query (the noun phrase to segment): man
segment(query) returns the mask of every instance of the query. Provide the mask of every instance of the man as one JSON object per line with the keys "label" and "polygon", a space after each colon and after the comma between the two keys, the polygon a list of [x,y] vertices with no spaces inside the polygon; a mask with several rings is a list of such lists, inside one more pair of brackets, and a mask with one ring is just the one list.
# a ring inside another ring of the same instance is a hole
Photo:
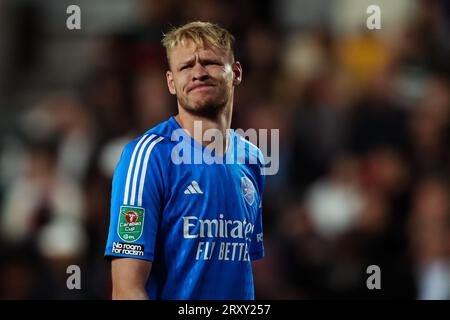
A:
{"label": "man", "polygon": [[[112,258],[113,299],[255,299],[251,261],[264,257],[261,209],[264,182],[262,154],[259,149],[230,129],[233,103],[234,87],[241,82],[242,70],[239,62],[235,61],[232,49],[233,37],[229,32],[214,24],[203,22],[193,22],[168,32],[162,41],[165,46],[170,70],[166,72],[167,83],[170,93],[177,96],[178,114],[148,131],[125,147],[115,172],[113,180],[110,227],[105,256]],[[196,128],[200,123],[202,134],[214,130],[221,138],[207,144],[195,135]],[[198,163],[191,155],[199,152],[211,161]],[[184,149],[185,155],[174,151]],[[189,161],[180,162],[182,158]]]}

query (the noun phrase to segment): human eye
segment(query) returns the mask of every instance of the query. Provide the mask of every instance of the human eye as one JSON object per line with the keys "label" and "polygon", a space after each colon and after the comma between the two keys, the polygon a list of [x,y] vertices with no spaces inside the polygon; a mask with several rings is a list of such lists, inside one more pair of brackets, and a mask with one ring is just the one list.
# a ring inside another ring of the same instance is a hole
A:
{"label": "human eye", "polygon": [[192,67],[192,64],[189,63],[181,65],[182,66],[178,69],[181,71],[186,70]]}
{"label": "human eye", "polygon": [[210,60],[206,62],[206,65],[213,65],[218,66],[223,65],[219,62],[220,61]]}

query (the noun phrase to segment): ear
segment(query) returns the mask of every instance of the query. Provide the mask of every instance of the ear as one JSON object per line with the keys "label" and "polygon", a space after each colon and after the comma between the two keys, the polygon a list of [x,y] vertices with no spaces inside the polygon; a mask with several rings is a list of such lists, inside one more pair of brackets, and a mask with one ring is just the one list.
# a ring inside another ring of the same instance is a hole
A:
{"label": "ear", "polygon": [[233,76],[233,85],[238,85],[241,83],[242,79],[242,68],[240,64],[241,63],[237,61],[235,62],[234,62],[232,66]]}
{"label": "ear", "polygon": [[169,91],[172,95],[176,95],[176,91],[174,83],[173,76],[172,72],[169,69],[166,73],[166,78]]}

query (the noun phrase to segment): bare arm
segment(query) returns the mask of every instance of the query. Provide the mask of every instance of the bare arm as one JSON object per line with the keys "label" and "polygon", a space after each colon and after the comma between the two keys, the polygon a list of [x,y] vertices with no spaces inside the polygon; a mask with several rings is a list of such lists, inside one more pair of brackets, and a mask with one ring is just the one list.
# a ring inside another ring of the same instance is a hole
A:
{"label": "bare arm", "polygon": [[149,300],[148,296],[145,290],[145,285],[148,279],[151,270],[152,262],[144,260],[129,258],[116,258],[112,260],[112,283],[113,287],[112,296],[112,300]]}

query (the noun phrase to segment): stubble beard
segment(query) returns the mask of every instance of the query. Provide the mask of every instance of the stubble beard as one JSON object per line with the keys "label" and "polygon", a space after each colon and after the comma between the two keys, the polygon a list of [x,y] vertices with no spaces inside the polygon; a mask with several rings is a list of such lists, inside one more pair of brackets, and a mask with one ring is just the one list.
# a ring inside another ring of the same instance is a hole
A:
{"label": "stubble beard", "polygon": [[194,105],[187,100],[189,99],[183,98],[179,99],[179,104],[185,111],[194,116],[211,119],[216,119],[225,109],[228,104],[230,97],[226,94],[217,99],[199,103],[196,105]]}

